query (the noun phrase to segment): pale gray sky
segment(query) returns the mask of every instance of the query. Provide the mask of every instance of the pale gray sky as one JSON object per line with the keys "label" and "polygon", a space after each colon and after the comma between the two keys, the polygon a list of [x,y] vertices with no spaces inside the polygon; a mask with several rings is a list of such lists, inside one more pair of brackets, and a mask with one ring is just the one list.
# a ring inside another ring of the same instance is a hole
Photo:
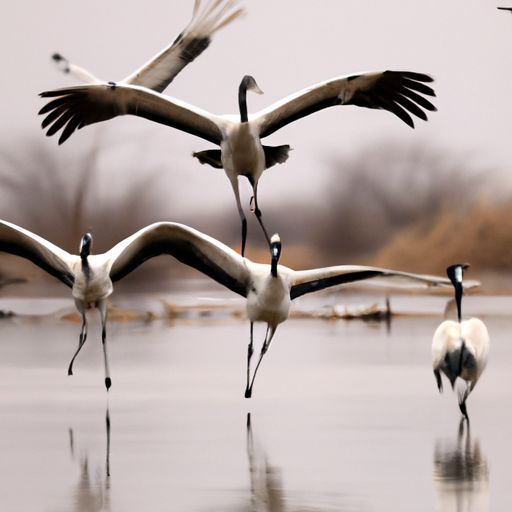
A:
{"label": "pale gray sky", "polygon": [[[194,63],[184,70],[165,92],[215,113],[237,112],[236,90],[243,74],[253,74],[266,94],[248,97],[249,109],[254,111],[304,87],[331,77],[362,71],[392,69],[426,72],[435,77],[438,112],[431,114],[429,123],[418,121],[416,130],[412,130],[389,113],[346,107],[329,109],[290,125],[265,140],[270,144],[290,144],[295,148],[286,164],[267,171],[260,184],[261,207],[278,201],[278,197],[302,199],[323,191],[333,157],[350,155],[353,151],[388,138],[404,144],[432,143],[479,162],[496,166],[508,177],[511,166],[512,90],[512,15],[498,10],[492,0],[319,0],[311,3],[294,0],[245,0],[246,16],[217,35],[209,49]],[[73,154],[99,137],[140,163],[140,171],[162,162],[171,174],[160,179],[171,189],[179,188],[178,200],[181,206],[233,203],[234,222],[237,222],[232,192],[223,172],[199,165],[190,153],[210,147],[209,143],[192,136],[136,118],[121,118],[82,130],[58,148],[56,138],[45,139],[36,112],[45,103],[36,96],[40,91],[72,84],[73,80],[58,73],[49,58],[55,50],[107,80],[122,79],[175,38],[190,18],[193,0],[148,0],[141,2],[90,0],[79,2],[65,0],[20,0],[4,6],[1,24],[2,98],[2,144],[8,147],[30,135],[48,145],[52,151]]]}

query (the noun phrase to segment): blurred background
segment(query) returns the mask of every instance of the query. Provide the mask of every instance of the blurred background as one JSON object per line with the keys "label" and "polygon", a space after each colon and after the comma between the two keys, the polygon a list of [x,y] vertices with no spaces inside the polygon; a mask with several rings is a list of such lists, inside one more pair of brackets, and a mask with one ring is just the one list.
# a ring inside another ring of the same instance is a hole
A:
{"label": "blurred background", "polygon": [[[165,92],[217,114],[237,113],[237,88],[243,74],[252,74],[266,94],[248,97],[249,111],[255,112],[299,89],[331,77],[363,71],[391,69],[425,72],[434,76],[438,112],[412,130],[390,113],[350,107],[328,109],[286,127],[264,140],[271,145],[290,144],[294,149],[287,163],[266,171],[259,185],[259,200],[267,228],[280,233],[284,244],[283,263],[298,268],[349,263],[371,264],[420,272],[443,273],[446,265],[460,260],[472,262],[471,278],[487,278],[490,285],[506,285],[508,281],[491,277],[512,270],[512,179],[509,171],[512,160],[511,130],[512,120],[510,46],[512,39],[512,16],[491,2],[395,0],[297,2],[293,0],[245,0],[246,16],[217,34],[208,50],[178,76]],[[85,230],[93,232],[96,252],[103,251],[146,224],[161,220],[183,222],[209,234],[238,249],[241,231],[232,191],[223,171],[200,165],[191,153],[210,148],[209,142],[146,120],[126,116],[79,131],[59,148],[56,137],[46,139],[36,112],[45,104],[37,95],[41,91],[74,84],[74,80],[56,70],[50,57],[56,51],[108,81],[122,79],[171,42],[190,20],[193,0],[148,0],[145,4],[94,0],[80,3],[58,0],[42,2],[21,0],[4,8],[0,54],[3,64],[0,158],[0,217],[29,229],[74,253]],[[162,258],[133,273],[132,281],[196,274],[183,267]],[[0,270],[5,277],[21,273],[36,281],[47,278],[31,265],[3,255]],[[268,259],[260,229],[251,217],[247,256],[264,262]],[[243,205],[249,214],[250,187],[243,181]]]}

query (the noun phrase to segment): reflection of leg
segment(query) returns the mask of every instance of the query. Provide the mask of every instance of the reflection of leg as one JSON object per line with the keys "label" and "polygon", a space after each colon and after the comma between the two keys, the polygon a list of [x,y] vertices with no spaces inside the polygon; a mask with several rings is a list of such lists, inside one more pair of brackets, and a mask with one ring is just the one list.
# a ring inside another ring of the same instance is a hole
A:
{"label": "reflection of leg", "polygon": [[276,328],[268,325],[264,343],[261,350],[259,359],[254,371],[251,383],[248,392],[244,397],[249,398],[252,396],[252,390],[257,372],[259,368],[264,355],[267,351],[269,347],[273,337],[275,333]]}
{"label": "reflection of leg", "polygon": [[68,375],[73,375],[73,367],[74,361],[84,344],[87,338],[87,321],[84,309],[81,310],[82,318],[82,324],[78,347],[71,360],[68,369]]}
{"label": "reflection of leg", "polygon": [[253,464],[252,463],[254,456],[254,449],[252,429],[251,422],[251,413],[249,412],[246,417],[246,445],[249,462],[250,470],[252,471]]}
{"label": "reflection of leg", "polygon": [[252,431],[251,422],[251,413],[247,413],[246,426],[246,447],[249,466],[249,471],[251,491],[251,502],[252,506],[251,510],[255,509],[256,498],[255,496],[256,490],[255,479],[257,478],[256,471],[257,469],[255,464],[254,445],[253,435]]}
{"label": "reflection of leg", "polygon": [[69,441],[71,457],[74,458],[74,433],[72,428],[69,428],[68,431],[69,437]]}
{"label": "reflection of leg", "polygon": [[107,477],[110,477],[110,424],[110,420],[109,409],[107,406],[106,415],[106,433],[107,441],[106,439],[107,444],[106,451],[106,473]]}
{"label": "reflection of leg", "polygon": [[270,238],[263,223],[262,218],[262,213],[258,206],[257,191],[257,184],[256,182],[253,186],[254,196],[254,212],[259,223],[262,229],[267,242],[270,247]]}
{"label": "reflection of leg", "polygon": [[101,316],[102,332],[102,341],[104,360],[105,380],[105,384],[107,392],[111,386],[111,380],[110,376],[108,356],[107,345],[106,333],[107,311],[107,305],[106,301],[99,301],[98,307]]}
{"label": "reflection of leg", "polygon": [[464,433],[465,417],[462,417],[460,420],[458,430],[458,434],[457,438],[459,445],[461,444],[463,437]]}
{"label": "reflection of leg", "polygon": [[[246,388],[245,393],[245,397],[248,398],[249,389],[250,373],[250,363],[253,353],[253,326],[254,324],[251,320],[250,325],[250,341],[248,346],[247,365]],[[250,422],[250,417],[248,417],[248,421]]]}
{"label": "reflection of leg", "polygon": [[230,179],[234,194],[236,200],[237,208],[242,225],[242,236],[241,255],[244,256],[246,243],[247,233],[247,221],[241,204],[237,177],[235,175],[234,179]]}

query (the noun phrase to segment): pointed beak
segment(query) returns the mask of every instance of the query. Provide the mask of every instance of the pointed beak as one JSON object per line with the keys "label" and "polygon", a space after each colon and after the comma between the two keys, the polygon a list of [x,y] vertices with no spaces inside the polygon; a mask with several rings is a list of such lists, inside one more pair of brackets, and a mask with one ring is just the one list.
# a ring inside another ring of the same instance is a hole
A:
{"label": "pointed beak", "polygon": [[256,83],[251,90],[256,94],[259,95],[263,95],[264,93],[264,92]]}
{"label": "pointed beak", "polygon": [[463,266],[457,266],[455,269],[455,281],[462,284],[463,276]]}

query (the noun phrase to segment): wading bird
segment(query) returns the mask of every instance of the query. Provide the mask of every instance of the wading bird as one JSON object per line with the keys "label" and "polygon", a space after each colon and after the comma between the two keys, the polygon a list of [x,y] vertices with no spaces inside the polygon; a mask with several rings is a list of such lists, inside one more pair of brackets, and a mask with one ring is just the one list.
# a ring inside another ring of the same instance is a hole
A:
{"label": "wading bird", "polygon": [[411,114],[427,121],[425,110],[436,111],[435,106],[423,96],[435,96],[433,89],[425,84],[433,80],[427,75],[413,72],[389,71],[364,73],[334,78],[314,85],[289,96],[254,115],[249,116],[247,106],[247,91],[262,92],[253,77],[245,76],[240,84],[238,93],[239,115],[216,115],[174,98],[163,95],[138,83],[95,83],[43,92],[40,96],[52,99],[39,111],[40,115],[47,114],[42,123],[43,129],[49,126],[47,133],[50,137],[62,129],[58,144],[63,143],[77,129],[121,115],[131,114],[190,133],[220,146],[220,149],[212,149],[194,153],[201,163],[224,169],[233,189],[242,226],[242,256],[245,251],[247,224],[240,198],[238,176],[246,176],[253,188],[254,212],[269,244],[270,239],[263,223],[257,196],[258,182],[264,170],[287,160],[290,149],[290,145],[272,146],[262,145],[261,140],[288,124],[325,108],[338,105],[350,105],[390,111],[410,126],[415,127]]}
{"label": "wading bird", "polygon": [[[267,352],[278,325],[287,320],[292,300],[302,295],[340,284],[374,278],[383,278],[385,283],[396,284],[411,283],[426,286],[451,286],[448,278],[414,274],[380,268],[365,266],[346,265],[299,271],[294,270],[278,264],[281,252],[281,242],[276,234],[271,239],[271,265],[254,263],[215,239],[185,225],[169,222],[156,223],[143,228],[102,254],[91,254],[92,238],[88,233],[81,239],[79,255],[73,255],[25,229],[5,221],[0,221],[0,251],[26,258],[71,288],[75,304],[83,319],[79,345],[70,363],[68,373],[72,373],[73,362],[85,342],[87,335],[86,310],[95,307],[100,310],[102,325],[102,336],[105,372],[105,384],[108,390],[111,384],[106,341],[107,300],[113,291],[113,283],[127,275],[145,261],[159,255],[168,254],[185,264],[194,268],[236,293],[246,298],[247,315],[250,321],[250,342],[248,346],[246,398],[251,396],[255,377],[263,356]],[[250,363],[253,352],[253,325],[255,321],[267,322],[267,331],[256,368],[250,381]],[[475,286],[474,282],[465,286]]]}
{"label": "wading bird", "polygon": [[468,264],[457,264],[447,267],[447,274],[455,290],[455,298],[457,309],[457,321],[447,320],[441,323],[434,333],[432,344],[432,357],[433,369],[439,391],[442,392],[443,388],[441,372],[448,378],[453,390],[458,377],[465,382],[465,388],[458,391],[458,399],[459,407],[464,417],[469,421],[466,405],[466,400],[476,384],[486,366],[490,342],[489,334],[485,325],[479,318],[473,318],[462,321],[461,306],[463,291],[463,272],[468,268]]}
{"label": "wading bird", "polygon": [[[122,80],[118,84],[142,86],[161,93],[172,81],[181,70],[208,48],[213,34],[239,17],[244,12],[242,8],[234,8],[239,0],[208,0],[202,9],[201,5],[202,0],[195,0],[191,21],[172,43],[157,54],[137,70]],[[60,54],[56,53],[51,56],[60,70],[71,75],[84,83],[99,84],[104,84],[105,82],[83,67],[74,64]]]}

